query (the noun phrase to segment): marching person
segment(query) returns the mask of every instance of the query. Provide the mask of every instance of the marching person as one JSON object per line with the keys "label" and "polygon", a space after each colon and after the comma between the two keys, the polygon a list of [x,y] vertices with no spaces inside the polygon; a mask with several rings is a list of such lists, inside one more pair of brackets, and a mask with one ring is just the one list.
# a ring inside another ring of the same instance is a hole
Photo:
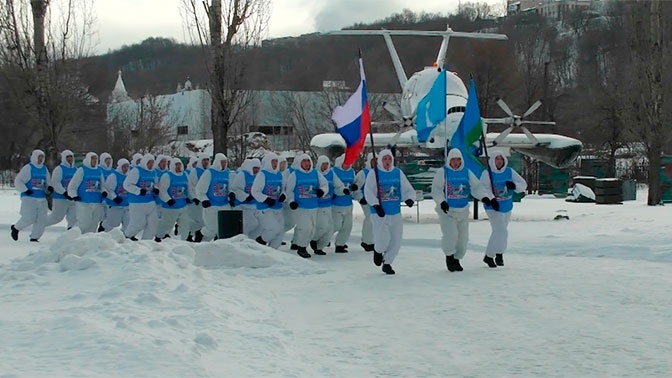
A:
{"label": "marching person", "polygon": [[382,265],[382,271],[388,275],[396,274],[391,265],[399,252],[401,245],[403,229],[403,223],[400,212],[400,202],[403,201],[408,207],[412,207],[416,198],[416,192],[400,169],[394,166],[394,159],[391,150],[385,149],[379,154],[378,163],[378,173],[374,172],[368,175],[366,179],[364,195],[367,202],[371,207],[371,218],[373,229],[374,242],[375,246],[373,260],[376,266]]}
{"label": "marching person", "polygon": [[366,179],[376,165],[376,159],[372,153],[367,153],[365,164],[365,167],[356,174],[355,181],[355,186],[357,186],[359,190],[355,194],[355,199],[357,199],[362,209],[364,216],[364,220],[362,224],[362,230],[361,245],[365,252],[372,252],[374,249],[374,245],[373,232],[371,218],[371,209],[364,195]]}
{"label": "marching person", "polygon": [[188,211],[191,221],[189,229],[189,235],[186,241],[193,241],[197,231],[199,231],[199,238],[198,242],[200,242],[202,238],[200,231],[204,226],[203,215],[203,209],[200,205],[200,201],[196,191],[196,187],[202,175],[210,166],[210,158],[208,154],[204,153],[199,153],[197,156],[196,166],[191,170],[188,176],[189,190],[189,197],[191,198],[191,202],[188,206]]}
{"label": "marching person", "polygon": [[[68,194],[73,200],[77,202],[76,209],[77,224],[83,234],[96,231],[97,227],[104,217],[103,200],[109,194],[105,189],[104,184],[105,180],[102,170],[98,164],[98,155],[93,152],[88,152],[83,161],[82,166],[78,168],[68,186]],[[110,197],[112,199],[116,198],[113,193]]]}
{"label": "marching person", "polygon": [[183,162],[178,158],[173,158],[171,162],[169,171],[161,175],[159,183],[159,195],[161,200],[162,214],[158,226],[157,238],[163,238],[171,232],[177,222],[180,236],[182,240],[186,240],[188,235],[190,219],[187,212],[188,194],[188,179],[186,175],[183,171]]}
{"label": "marching person", "polygon": [[236,198],[235,207],[242,209],[243,221],[243,234],[254,240],[261,235],[261,228],[258,220],[255,215],[257,208],[257,202],[251,192],[254,181],[261,168],[261,164],[260,160],[256,158],[246,159],[240,167],[240,171],[235,177],[232,185],[232,189]]}
{"label": "marching person", "polygon": [[459,261],[466,255],[468,239],[469,215],[469,204],[471,197],[481,199],[482,202],[497,206],[493,195],[484,189],[479,179],[465,166],[461,150],[453,148],[449,151],[445,165],[442,169],[437,170],[432,183],[431,192],[432,197],[436,203],[436,211],[439,218],[442,234],[442,249],[445,255],[447,269],[451,272],[464,270]]}
{"label": "marching person", "polygon": [[230,189],[235,174],[228,169],[228,158],[222,153],[217,153],[211,166],[201,176],[196,186],[196,193],[203,209],[203,215],[204,227],[200,230],[195,232],[194,241],[199,242],[202,240],[211,241],[218,234],[218,212],[222,210],[231,210],[230,204],[235,200],[235,196]]}
{"label": "marching person", "polygon": [[499,151],[495,151],[489,158],[490,173],[487,169],[482,173],[481,180],[485,189],[494,194],[495,198],[489,206],[487,202],[484,202],[484,207],[488,216],[491,227],[491,236],[490,236],[483,261],[491,268],[504,265],[503,254],[507,250],[508,232],[508,226],[513,206],[513,192],[519,193],[524,192],[527,188],[527,183],[517,172],[508,166],[508,159]]}
{"label": "marching person", "polygon": [[294,242],[298,245],[297,254],[304,258],[309,258],[312,256],[307,252],[307,248],[315,232],[317,217],[318,199],[330,194],[328,181],[318,171],[314,169],[312,161],[308,155],[304,153],[296,157],[295,162],[298,162],[297,167],[289,176],[286,185],[286,192],[289,203],[290,209],[294,211],[294,217],[296,224],[294,231]]}
{"label": "marching person", "polygon": [[[126,191],[123,186],[126,176],[130,168],[130,163],[126,158],[122,158],[117,161],[116,169],[107,178],[105,182],[105,189],[111,194],[107,197],[112,197],[111,193],[114,193],[115,200],[111,200],[110,198],[106,198],[107,207],[103,221],[101,224],[102,231],[109,231],[121,225],[121,230],[124,234],[130,221],[128,197]],[[115,199],[120,197],[120,201]]]}
{"label": "marching person", "polygon": [[75,173],[77,169],[74,164],[74,155],[72,151],[68,150],[61,151],[61,163],[53,170],[51,178],[54,190],[52,198],[52,210],[47,218],[46,225],[49,226],[59,223],[66,217],[67,222],[67,229],[70,229],[76,225],[76,204],[68,194],[67,189],[68,185]]}
{"label": "marching person", "polygon": [[[328,194],[318,198],[318,204],[315,230],[310,245],[316,255],[325,255],[324,249],[330,242],[333,232],[333,226],[332,209],[334,193],[337,191],[343,193],[343,185],[335,174],[331,168],[331,164],[327,156],[321,154],[317,161],[318,172],[325,178],[328,184]],[[344,250],[335,251],[339,253],[348,252]]]}
{"label": "marching person", "polygon": [[43,233],[46,226],[48,206],[47,205],[46,195],[53,191],[50,175],[48,170],[44,164],[45,159],[45,155],[43,151],[37,149],[32,151],[29,163],[23,166],[15,178],[15,189],[21,193],[21,199],[20,218],[15,224],[11,226],[11,236],[14,241],[18,240],[19,232],[32,225],[30,237],[30,242],[38,242]]}
{"label": "marching person", "polygon": [[158,226],[158,218],[155,197],[159,192],[156,181],[156,175],[154,171],[155,157],[151,154],[147,153],[141,158],[140,163],[129,172],[124,180],[123,187],[128,194],[130,221],[125,233],[126,237],[134,241],[137,241],[136,235],[143,231],[141,239],[146,240],[151,240],[155,238]]}
{"label": "marching person", "polygon": [[255,214],[259,222],[261,229],[261,235],[256,238],[257,243],[269,246],[276,249],[280,247],[284,233],[284,223],[282,210],[283,202],[285,202],[286,196],[283,192],[283,176],[278,170],[278,156],[274,153],[267,153],[261,161],[261,170],[256,176],[252,186],[251,192],[254,198],[257,202],[257,210]]}
{"label": "marching person", "polygon": [[333,230],[336,234],[335,241],[335,253],[344,253],[348,252],[346,244],[351,234],[353,219],[353,199],[352,194],[360,188],[355,182],[355,173],[351,166],[344,164],[345,155],[341,155],[335,159],[333,171],[338,181],[342,184],[340,191],[337,189],[333,200],[332,209]]}

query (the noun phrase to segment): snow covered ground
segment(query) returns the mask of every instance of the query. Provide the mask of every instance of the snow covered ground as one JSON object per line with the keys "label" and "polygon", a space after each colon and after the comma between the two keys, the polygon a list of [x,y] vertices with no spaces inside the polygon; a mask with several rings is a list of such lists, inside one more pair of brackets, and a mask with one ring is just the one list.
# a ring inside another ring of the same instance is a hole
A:
{"label": "snow covered ground", "polygon": [[[514,208],[505,267],[489,269],[481,261],[490,230],[487,220],[473,221],[464,272],[448,273],[439,247],[440,232],[431,201],[421,201],[420,223],[416,223],[416,209],[404,209],[404,246],[394,265],[398,275],[387,276],[371,263],[371,255],[358,248],[362,214],[356,205],[357,217],[348,255],[316,256],[307,261],[285,250],[277,252],[240,237],[195,245],[169,239],[162,243],[125,241],[118,232],[80,236],[76,228],[66,232],[63,224],[48,229],[39,244],[27,242],[29,232],[22,232],[18,242],[11,241],[8,227],[18,219],[19,197],[12,191],[0,191],[0,227],[6,232],[0,250],[0,377],[111,376],[298,376],[315,377],[385,376],[556,377],[671,376],[672,366],[672,206],[646,207],[646,192],[638,192],[639,200],[618,205],[575,204],[551,197],[528,196]],[[570,220],[553,221],[557,210],[567,210]]]}

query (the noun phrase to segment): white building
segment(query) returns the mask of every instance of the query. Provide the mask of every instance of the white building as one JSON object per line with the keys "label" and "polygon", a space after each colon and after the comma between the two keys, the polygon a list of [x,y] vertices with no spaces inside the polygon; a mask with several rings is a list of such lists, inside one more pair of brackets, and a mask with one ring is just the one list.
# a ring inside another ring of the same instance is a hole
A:
{"label": "white building", "polygon": [[[229,133],[229,137],[252,132],[261,132],[267,136],[271,148],[280,151],[307,148],[310,140],[315,134],[336,131],[330,118],[333,107],[343,104],[352,91],[342,81],[323,82],[324,91],[250,91],[244,94],[247,98],[249,104]],[[114,127],[121,127],[133,131],[150,122],[150,118],[158,114],[162,118],[161,124],[168,128],[168,142],[181,142],[212,139],[211,124],[211,103],[209,91],[192,87],[192,83],[188,80],[183,84],[178,84],[176,93],[156,96],[143,96],[138,99],[130,99],[120,72],[107,108],[107,122]],[[395,102],[395,94],[379,94],[369,93],[369,99],[380,98],[388,102]],[[381,106],[383,101],[377,101]]]}

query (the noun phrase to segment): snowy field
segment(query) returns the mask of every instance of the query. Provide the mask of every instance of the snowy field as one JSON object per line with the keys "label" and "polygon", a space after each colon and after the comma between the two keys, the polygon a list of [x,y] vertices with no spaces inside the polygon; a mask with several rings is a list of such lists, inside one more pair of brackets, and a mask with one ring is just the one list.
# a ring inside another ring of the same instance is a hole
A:
{"label": "snowy field", "polygon": [[[117,377],[275,376],[310,377],[422,376],[461,377],[671,377],[672,373],[672,206],[646,207],[646,192],[638,192],[638,200],[618,205],[573,204],[551,197],[528,196],[514,208],[504,268],[489,269],[481,260],[490,230],[487,220],[473,221],[464,272],[448,273],[439,247],[440,231],[431,201],[421,202],[420,223],[416,223],[416,210],[404,208],[404,245],[394,265],[396,276],[385,276],[359,247],[362,216],[359,207],[348,254],[320,256],[305,260],[286,250],[274,251],[241,237],[196,245],[169,239],[162,243],[125,241],[118,232],[80,236],[76,228],[67,232],[62,224],[48,229],[39,244],[29,243],[27,229],[16,243],[10,239],[9,228],[18,218],[19,198],[14,191],[0,191],[0,224],[4,233],[0,249],[0,377],[112,376]],[[567,210],[570,220],[553,221],[557,210]]]}

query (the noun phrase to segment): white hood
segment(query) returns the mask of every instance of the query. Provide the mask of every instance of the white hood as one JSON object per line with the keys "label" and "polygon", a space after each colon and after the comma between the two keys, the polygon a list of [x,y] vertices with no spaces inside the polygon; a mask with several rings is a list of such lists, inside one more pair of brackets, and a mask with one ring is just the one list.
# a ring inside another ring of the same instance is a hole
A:
{"label": "white hood", "polygon": [[[222,171],[224,170],[221,166],[221,162],[224,161],[224,162],[228,162],[228,158],[222,153],[217,153],[214,158],[214,160],[211,165],[211,168],[214,169],[218,171]],[[227,163],[227,167],[228,169],[228,165]]]}
{"label": "white hood", "polygon": [[[91,160],[94,155],[97,159],[98,155],[97,154],[93,152],[88,152],[83,160],[83,165],[86,167],[90,168],[94,168],[96,167],[92,166]],[[99,164],[95,165],[98,166],[98,165]]]}
{"label": "white hood", "polygon": [[[170,166],[169,168],[171,172],[177,175],[183,175],[184,173],[184,167],[182,161],[178,158],[173,158],[170,162]],[[176,168],[175,168],[178,163],[182,168],[181,172],[176,172]]]}
{"label": "white hood", "polygon": [[[61,164],[63,164],[65,166],[72,168],[74,167],[74,155],[72,151],[68,150],[65,150],[61,152]],[[67,158],[69,156],[73,156],[73,162],[72,164],[68,163]]]}
{"label": "white hood", "polygon": [[[489,158],[489,164],[492,171],[493,172],[500,173],[504,171],[507,168],[508,164],[508,159],[503,154],[501,151],[496,151],[492,153],[492,154]],[[497,156],[501,156],[504,160],[504,164],[502,168],[498,169],[496,168],[495,159]]]}
{"label": "white hood", "polygon": [[[273,169],[271,164],[272,160],[277,160],[279,161],[278,155],[274,153],[267,153],[263,158],[261,162],[261,169],[269,172],[276,173],[278,172],[278,169]],[[279,167],[279,162],[278,165]]]}
{"label": "white hood", "polygon": [[[323,174],[328,172],[331,167],[331,164],[328,157],[324,155],[320,155],[318,158],[317,163],[317,167],[320,172],[323,173]],[[329,165],[326,170],[322,170],[322,167],[323,163],[328,163]]]}
{"label": "white hood", "polygon": [[155,157],[152,154],[148,153],[144,155],[141,160],[139,166],[147,170],[154,170],[155,167],[153,165],[152,169],[149,169],[147,166],[148,162],[151,161],[155,161]]}
{"label": "white hood", "polygon": [[374,157],[373,153],[367,153],[366,157],[365,166],[366,169],[372,169],[371,161],[372,161]]}
{"label": "white hood", "polygon": [[[342,170],[348,170],[342,167],[345,159],[345,155],[343,154],[342,154],[335,159],[334,163],[334,167],[338,168]],[[352,167],[348,167],[349,170]]]}
{"label": "white hood", "polygon": [[196,167],[197,162],[199,161],[197,156],[191,156],[188,163],[186,168],[188,169],[192,169]]}
{"label": "white hood", "polygon": [[118,160],[116,166],[116,171],[121,174],[125,174],[123,171],[122,167],[125,165],[129,165],[128,169],[130,169],[130,163],[127,159],[123,158],[122,158]]}
{"label": "white hood", "polygon": [[[287,163],[287,159],[284,157],[279,157],[278,160],[278,167],[280,167],[280,164],[283,162]],[[287,168],[289,167],[285,166],[285,170],[287,170]]]}
{"label": "white hood", "polygon": [[[463,169],[464,167],[464,161],[463,156],[460,150],[456,148],[453,148],[448,152],[447,159],[445,163],[445,166],[450,169],[455,171],[459,171]],[[460,158],[461,164],[460,162],[460,166],[456,169],[453,169],[449,164],[449,163],[452,158]]]}
{"label": "white hood", "polygon": [[[168,166],[168,164],[170,161],[170,157],[165,155],[164,155],[160,154],[162,155],[158,155],[155,162],[155,167],[156,169],[160,169],[159,166],[161,161],[166,161],[166,163]],[[167,166],[166,169],[166,171],[169,167]]]}
{"label": "white hood", "polygon": [[140,160],[142,159],[143,155],[139,153],[134,153],[131,160],[131,166],[136,166],[140,164]]}
{"label": "white hood", "polygon": [[253,167],[254,168],[261,168],[261,163],[259,159],[257,158],[254,158],[250,159],[246,159],[243,163],[241,167],[241,170],[246,172],[252,175],[254,175]]}
{"label": "white hood", "polygon": [[203,165],[203,160],[206,159],[210,159],[210,157],[208,154],[204,153],[199,153],[197,156],[198,161],[197,162],[197,167],[201,168],[205,168]]}
{"label": "white hood", "polygon": [[[387,149],[383,149],[379,154],[377,158],[378,159],[378,163],[377,165],[379,170],[386,172],[390,172],[394,167],[394,157],[391,151]],[[390,156],[392,159],[392,165],[390,169],[386,171],[383,167],[383,157],[385,156]]]}
{"label": "white hood", "polygon": [[[296,157],[292,166],[297,170],[306,173],[310,172],[313,168],[313,165],[312,160],[308,154],[302,153],[304,154],[301,154]],[[304,160],[309,160],[310,162],[310,168],[307,170],[303,170],[301,167],[301,162]]]}
{"label": "white hood", "polygon": [[112,165],[111,165],[113,162],[109,165],[105,162],[108,158],[111,159],[113,159],[112,158],[111,154],[105,152],[100,155],[99,163],[98,165],[102,168],[107,170],[112,169]]}
{"label": "white hood", "polygon": [[[36,149],[37,150],[33,150],[31,154],[30,161],[33,165],[39,168],[41,168],[44,164],[44,160],[45,154],[42,150]],[[39,155],[43,157],[43,162],[40,164],[38,164],[38,159]]]}

